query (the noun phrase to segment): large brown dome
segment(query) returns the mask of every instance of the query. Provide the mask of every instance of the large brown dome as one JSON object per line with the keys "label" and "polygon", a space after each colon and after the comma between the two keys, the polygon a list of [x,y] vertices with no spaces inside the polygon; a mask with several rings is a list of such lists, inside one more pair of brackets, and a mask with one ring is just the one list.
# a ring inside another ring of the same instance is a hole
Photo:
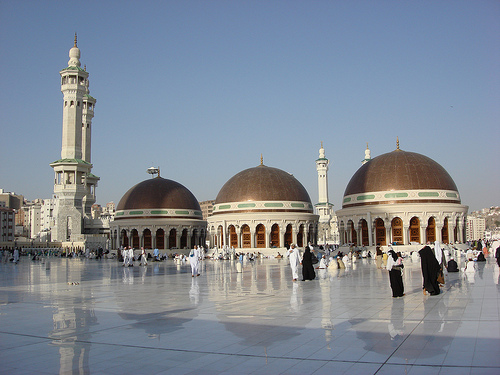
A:
{"label": "large brown dome", "polygon": [[280,169],[260,165],[256,167],[247,169],[240,172],[227,181],[220,191],[216,199],[215,204],[234,202],[259,201],[297,201],[311,203],[309,195],[301,183],[292,175]]}
{"label": "large brown dome", "polygon": [[127,191],[118,204],[116,211],[126,210],[145,209],[180,209],[201,211],[200,206],[194,195],[185,187],[177,182],[159,177],[146,180],[137,184]]}
{"label": "large brown dome", "polygon": [[423,190],[428,189],[449,190],[459,192],[453,180],[446,170],[439,164],[426,156],[416,153],[398,150],[378,156],[368,162],[358,169],[351,179],[344,192],[344,197],[354,194],[383,191],[402,190]]}

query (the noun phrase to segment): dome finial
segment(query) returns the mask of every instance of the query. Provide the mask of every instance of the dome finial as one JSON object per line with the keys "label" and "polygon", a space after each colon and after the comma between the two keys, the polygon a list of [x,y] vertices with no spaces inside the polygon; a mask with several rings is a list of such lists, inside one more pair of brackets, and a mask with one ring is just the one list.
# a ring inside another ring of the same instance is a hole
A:
{"label": "dome finial", "polygon": [[319,151],[319,158],[321,159],[325,159],[325,151],[323,147],[323,141],[321,141],[321,147]]}
{"label": "dome finial", "polygon": [[399,142],[399,138],[397,135],[397,150],[400,150]]}
{"label": "dome finial", "polygon": [[261,152],[260,163],[261,167],[263,164],[263,156]]}
{"label": "dome finial", "polygon": [[73,67],[71,66],[80,67],[81,64],[79,60],[80,56],[80,51],[78,47],[77,46],[77,35],[75,31],[75,33],[74,46],[70,49],[69,54],[70,59],[68,62],[68,66]]}
{"label": "dome finial", "polygon": [[77,47],[77,34],[75,31],[74,43],[74,47]]}
{"label": "dome finial", "polygon": [[366,144],[367,145],[366,149],[368,150],[369,149],[368,145],[368,141]]}

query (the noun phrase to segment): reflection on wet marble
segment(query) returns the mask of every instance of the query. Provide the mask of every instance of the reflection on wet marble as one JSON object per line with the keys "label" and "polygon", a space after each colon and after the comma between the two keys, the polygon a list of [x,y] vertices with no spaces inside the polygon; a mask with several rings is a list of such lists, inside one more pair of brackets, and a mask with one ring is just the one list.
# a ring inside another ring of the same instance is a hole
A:
{"label": "reflection on wet marble", "polygon": [[19,264],[0,264],[0,374],[333,374],[500,374],[499,270],[492,258],[480,265],[473,278],[458,274],[449,274],[442,294],[437,296],[422,295],[420,266],[407,259],[404,271],[405,297],[392,299],[387,271],[376,269],[374,262],[367,259],[356,262],[345,270],[318,270],[316,281],[292,282],[290,268],[285,260],[267,259],[246,263],[242,273],[237,273],[234,261],[203,261],[201,277],[191,278],[189,264],[178,266],[172,261],[152,263],[145,267],[124,268],[116,261],[49,258],[35,263],[24,257]]}

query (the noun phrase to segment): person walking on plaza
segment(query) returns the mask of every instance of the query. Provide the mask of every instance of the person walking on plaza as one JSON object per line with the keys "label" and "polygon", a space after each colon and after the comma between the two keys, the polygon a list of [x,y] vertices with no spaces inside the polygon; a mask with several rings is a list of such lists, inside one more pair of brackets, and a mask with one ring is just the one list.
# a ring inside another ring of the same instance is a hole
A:
{"label": "person walking on plaza", "polygon": [[426,246],[420,250],[419,253],[421,261],[421,268],[423,279],[423,292],[425,295],[427,291],[431,295],[436,295],[440,294],[439,284],[437,279],[440,268],[440,266],[432,250],[429,246]]}
{"label": "person walking on plaza", "polygon": [[388,257],[387,264],[386,268],[389,272],[390,285],[392,290],[392,298],[404,297],[404,286],[402,276],[403,263],[402,262],[402,257],[395,253],[395,252],[392,248],[388,253]]}
{"label": "person walking on plaza", "polygon": [[495,256],[497,263],[497,264],[500,268],[500,246],[498,246],[495,251]]}
{"label": "person walking on plaza", "polygon": [[305,249],[302,260],[302,267],[303,281],[310,280],[314,280],[316,276],[315,273],[313,265],[313,254],[310,250],[310,246],[306,246]]}
{"label": "person walking on plaza", "polygon": [[381,269],[382,267],[382,261],[383,253],[380,247],[380,244],[377,244],[376,249],[376,265],[377,269]]}
{"label": "person walking on plaza", "polygon": [[141,247],[141,261],[140,265],[146,266],[148,264],[147,259],[147,257],[144,247]]}
{"label": "person walking on plaza", "polygon": [[16,247],[13,254],[14,257],[13,262],[15,264],[17,264],[19,261],[19,251]]}
{"label": "person walking on plaza", "polygon": [[298,267],[300,263],[300,255],[298,250],[295,246],[294,244],[291,244],[289,249],[287,253],[289,260],[292,273],[292,277],[293,281],[297,281],[298,277]]}
{"label": "person walking on plaza", "polygon": [[200,258],[201,255],[197,246],[195,245],[193,249],[190,252],[189,256],[190,266],[191,264],[192,277],[199,276],[200,276],[199,270],[199,266]]}

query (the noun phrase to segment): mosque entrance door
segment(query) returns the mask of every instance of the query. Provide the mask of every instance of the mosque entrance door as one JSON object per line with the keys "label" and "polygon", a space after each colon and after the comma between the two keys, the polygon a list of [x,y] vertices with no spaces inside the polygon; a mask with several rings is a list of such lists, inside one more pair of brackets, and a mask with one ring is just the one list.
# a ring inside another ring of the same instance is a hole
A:
{"label": "mosque entrance door", "polygon": [[447,244],[449,243],[448,228],[448,218],[445,218],[444,220],[444,224],[442,229],[441,232],[442,243],[446,243]]}
{"label": "mosque entrance door", "polygon": [[410,242],[420,243],[420,222],[418,218],[414,217],[410,219],[410,229],[409,227],[410,235]]}
{"label": "mosque entrance door", "polygon": [[361,222],[361,237],[362,235],[361,241],[363,246],[369,246],[368,228],[366,220],[362,219]]}
{"label": "mosque entrance door", "polygon": [[286,228],[285,237],[285,247],[290,245],[291,244],[293,240],[292,233],[292,225],[290,224],[288,224]]}
{"label": "mosque entrance door", "polygon": [[396,217],[392,220],[391,224],[392,230],[392,243],[395,244],[402,245],[404,244],[403,235],[403,224],[402,220],[398,217]]}
{"label": "mosque entrance door", "polygon": [[454,230],[454,237],[453,242],[460,241],[462,240],[460,239],[459,238],[459,219],[457,218]]}
{"label": "mosque entrance door", "polygon": [[304,232],[304,228],[303,224],[301,225],[300,225],[298,234],[297,235],[297,245],[298,247],[302,247],[304,246],[303,241]]}
{"label": "mosque entrance door", "polygon": [[126,230],[122,230],[121,233],[121,239],[122,237],[121,245],[125,247],[128,247],[129,245],[129,240],[127,235]]}
{"label": "mosque entrance door", "polygon": [[280,247],[280,241],[279,234],[280,236],[279,225],[277,224],[273,224],[271,228],[271,248],[278,247]]}
{"label": "mosque entrance door", "polygon": [[145,229],[143,232],[144,249],[151,249],[152,247],[152,238],[150,229]]}
{"label": "mosque entrance door", "polygon": [[229,228],[229,245],[232,247],[236,248],[238,247],[238,243],[236,230],[234,226],[232,224]]}
{"label": "mosque entrance door", "polygon": [[246,225],[243,225],[241,229],[242,241],[242,248],[251,248],[251,234],[249,226],[245,224]]}
{"label": "mosque entrance door", "polygon": [[138,231],[135,229],[134,228],[131,232],[132,246],[134,248],[139,248],[140,246],[139,242],[139,238]]}
{"label": "mosque entrance door", "polygon": [[435,220],[432,216],[428,221],[428,225],[426,229],[426,242],[430,242],[432,243],[436,241],[435,236]]}
{"label": "mosque entrance door", "polygon": [[182,232],[181,238],[180,241],[180,249],[188,248],[187,247],[187,240],[188,236],[187,233],[187,229],[184,229]]}
{"label": "mosque entrance door", "polygon": [[171,229],[169,235],[169,240],[168,247],[171,249],[177,247],[177,238],[176,240],[177,234],[176,229]]}
{"label": "mosque entrance door", "polygon": [[256,246],[258,248],[264,248],[266,247],[265,234],[265,229],[264,225],[260,224],[256,226],[256,237],[257,241]]}
{"label": "mosque entrance door", "polygon": [[165,241],[165,233],[163,229],[158,229],[156,232],[156,248],[160,249],[164,249]]}
{"label": "mosque entrance door", "polygon": [[357,233],[354,227],[354,224],[352,220],[349,220],[347,225],[349,229],[350,235],[350,241],[349,242],[354,244],[354,246],[357,246]]}
{"label": "mosque entrance door", "polygon": [[386,240],[386,232],[384,222],[382,219],[378,218],[375,222],[376,238],[376,243],[382,245],[380,246],[385,246],[387,245]]}

